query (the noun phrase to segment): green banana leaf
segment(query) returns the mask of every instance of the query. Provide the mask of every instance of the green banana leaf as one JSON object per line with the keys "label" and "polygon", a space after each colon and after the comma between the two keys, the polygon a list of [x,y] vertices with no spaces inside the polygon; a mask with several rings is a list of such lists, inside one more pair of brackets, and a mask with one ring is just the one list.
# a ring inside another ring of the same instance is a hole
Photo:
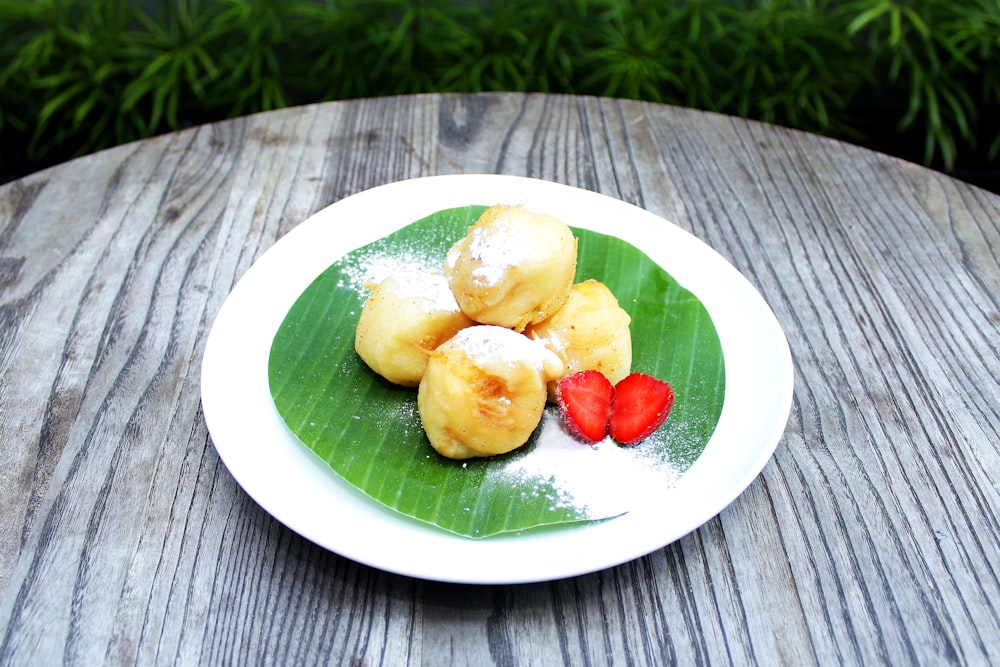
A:
{"label": "green banana leaf", "polygon": [[[459,535],[475,538],[610,518],[622,510],[601,510],[571,502],[557,475],[510,475],[511,469],[528,469],[531,456],[539,456],[539,429],[524,446],[507,455],[458,462],[437,455],[421,429],[415,390],[389,384],[369,369],[354,352],[354,331],[370,285],[396,270],[417,267],[441,270],[447,249],[473,224],[486,206],[468,206],[438,212],[344,256],[329,267],[297,299],[274,337],[269,358],[269,385],[278,411],[292,432],[347,482],[392,510]],[[726,387],[723,354],[714,325],[701,302],[637,248],[615,237],[573,228],[579,242],[577,281],[593,278],[606,283],[632,318],[633,369],[669,381],[678,397],[666,424],[649,440],[623,449],[607,441],[600,446],[634,451],[636,459],[664,469],[663,485],[669,485],[699,457],[717,425]],[[548,406],[547,420],[557,414],[555,406]]]}

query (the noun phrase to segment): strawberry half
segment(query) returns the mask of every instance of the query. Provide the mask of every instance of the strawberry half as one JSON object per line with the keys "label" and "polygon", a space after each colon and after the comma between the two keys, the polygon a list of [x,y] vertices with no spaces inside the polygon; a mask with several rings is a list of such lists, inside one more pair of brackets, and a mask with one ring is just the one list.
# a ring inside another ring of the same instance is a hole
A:
{"label": "strawberry half", "polygon": [[557,402],[563,420],[571,434],[588,443],[595,443],[606,437],[610,413],[615,390],[612,384],[600,371],[588,370],[575,373],[562,379],[557,386]]}
{"label": "strawberry half", "polygon": [[609,423],[610,433],[613,439],[622,444],[633,444],[650,436],[666,419],[674,403],[675,395],[669,384],[642,373],[633,373],[617,383],[614,388],[614,398]]}

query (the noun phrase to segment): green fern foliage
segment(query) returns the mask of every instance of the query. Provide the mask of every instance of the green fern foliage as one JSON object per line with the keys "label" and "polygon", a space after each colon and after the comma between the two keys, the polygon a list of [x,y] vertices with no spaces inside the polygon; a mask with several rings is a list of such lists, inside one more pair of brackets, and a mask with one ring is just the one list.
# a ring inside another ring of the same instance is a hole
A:
{"label": "green fern foliage", "polygon": [[864,143],[880,133],[870,120],[876,116],[913,149],[905,157],[950,170],[973,160],[991,163],[1000,153],[1000,0],[443,0],[0,0],[0,174],[16,174],[112,145],[218,119],[316,101],[423,92],[532,91],[612,96],[668,103],[749,117]]}

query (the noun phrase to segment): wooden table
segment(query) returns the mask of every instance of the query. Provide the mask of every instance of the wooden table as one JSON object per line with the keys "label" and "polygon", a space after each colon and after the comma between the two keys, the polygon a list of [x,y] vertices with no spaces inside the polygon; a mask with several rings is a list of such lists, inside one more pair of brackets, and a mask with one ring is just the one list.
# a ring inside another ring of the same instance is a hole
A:
{"label": "wooden table", "polygon": [[[1000,662],[1000,197],[912,164],[799,132],[698,111],[627,101],[515,93],[402,97],[321,104],[231,120],[127,145],[67,163],[0,187],[0,493],[0,664],[505,664],[757,663],[762,664],[983,664]],[[785,436],[762,474],[733,504],[694,533],[645,557],[605,571],[547,583],[501,586],[444,584],[389,574],[328,553],[282,526],[247,497],[219,460],[200,411],[199,367],[209,326],[234,283],[274,241],[317,210],[350,194],[398,179],[464,172],[517,174],[579,186],[631,202],[679,224],[715,248],[749,278],[771,305],[788,338],[796,368],[795,400]]]}

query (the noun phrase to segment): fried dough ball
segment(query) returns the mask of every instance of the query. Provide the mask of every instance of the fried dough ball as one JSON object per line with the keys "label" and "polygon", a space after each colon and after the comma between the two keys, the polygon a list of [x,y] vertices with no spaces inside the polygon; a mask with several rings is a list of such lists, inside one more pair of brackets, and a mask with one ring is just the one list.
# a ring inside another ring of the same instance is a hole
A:
{"label": "fried dough ball", "polygon": [[434,449],[447,458],[462,459],[506,453],[524,444],[539,423],[546,403],[547,382],[563,373],[563,363],[545,346],[507,328],[484,325],[465,328],[430,353],[426,371],[418,389],[418,409],[424,429]]}
{"label": "fried dough ball", "polygon": [[468,316],[477,322],[502,326],[522,332],[528,324],[542,321],[560,309],[567,298],[575,276],[577,252],[577,241],[567,225],[553,217],[530,212],[522,206],[495,205],[486,210],[463,238],[454,244],[446,255],[445,274],[460,307]]}
{"label": "fried dough ball", "polygon": [[422,378],[427,362],[427,351],[432,350],[463,328],[475,324],[460,309],[443,275],[424,271],[410,270],[391,275],[376,286],[363,306],[356,330],[355,349],[364,362],[377,373],[389,381],[403,386],[416,387]]}
{"label": "fried dough ball", "polygon": [[[573,286],[566,304],[550,318],[528,327],[525,332],[527,336],[541,342],[558,355],[565,365],[565,376],[584,370],[601,370],[613,385],[630,373],[632,359],[632,350],[630,330],[630,317],[620,306],[615,296],[607,286],[597,280],[587,280]],[[560,377],[548,384],[549,400],[555,400],[555,388]]]}

